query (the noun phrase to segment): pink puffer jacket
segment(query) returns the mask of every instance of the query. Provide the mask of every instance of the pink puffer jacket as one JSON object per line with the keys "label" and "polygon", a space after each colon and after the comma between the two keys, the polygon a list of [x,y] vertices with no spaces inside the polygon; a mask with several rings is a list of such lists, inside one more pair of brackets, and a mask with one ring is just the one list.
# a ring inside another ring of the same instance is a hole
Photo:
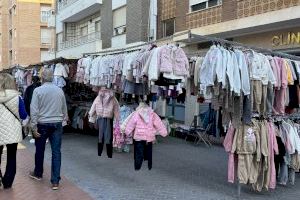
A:
{"label": "pink puffer jacket", "polygon": [[187,57],[182,48],[169,46],[165,45],[167,46],[162,47],[160,51],[159,52],[159,66],[160,72],[165,73],[172,73],[172,71],[175,75],[182,76],[188,76],[189,74],[188,70],[189,68],[189,63]]}
{"label": "pink puffer jacket", "polygon": [[112,91],[108,90],[100,90],[98,95],[94,101],[91,108],[89,112],[89,116],[91,117],[95,117],[95,114],[97,117],[106,118],[117,118],[118,120],[119,114],[119,104],[117,100],[114,96],[114,94]]}
{"label": "pink puffer jacket", "polygon": [[133,113],[133,115],[129,120],[126,126],[125,130],[125,134],[130,137],[133,132],[133,139],[137,141],[144,141],[151,142],[155,141],[155,135],[157,135],[157,133],[162,136],[165,137],[168,135],[167,130],[165,126],[157,114],[149,107],[144,107],[146,108],[141,108]]}

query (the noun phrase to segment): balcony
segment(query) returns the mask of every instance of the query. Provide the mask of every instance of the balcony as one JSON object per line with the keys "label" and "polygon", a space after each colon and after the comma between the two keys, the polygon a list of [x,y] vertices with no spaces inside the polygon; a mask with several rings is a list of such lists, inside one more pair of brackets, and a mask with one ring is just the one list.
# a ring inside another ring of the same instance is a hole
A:
{"label": "balcony", "polygon": [[71,40],[63,42],[58,43],[57,46],[57,50],[58,48],[56,55],[57,57],[74,58],[78,58],[82,57],[83,53],[96,52],[98,52],[102,50],[102,42],[100,38],[100,32],[95,32],[83,37],[81,37],[75,38]]}
{"label": "balcony", "polygon": [[62,1],[58,6],[58,11],[57,20],[61,22],[75,22],[85,18],[97,12],[101,13],[100,12],[101,4],[102,4],[102,0],[88,0],[90,1],[82,0],[62,0]]}
{"label": "balcony", "polygon": [[60,0],[62,1],[58,3],[58,11],[62,10],[71,5],[77,1],[79,0]]}
{"label": "balcony", "polygon": [[101,37],[100,32],[93,32],[95,33],[91,33],[85,36],[79,37],[74,38],[70,40],[58,43],[58,51],[79,46],[96,41],[101,39]]}

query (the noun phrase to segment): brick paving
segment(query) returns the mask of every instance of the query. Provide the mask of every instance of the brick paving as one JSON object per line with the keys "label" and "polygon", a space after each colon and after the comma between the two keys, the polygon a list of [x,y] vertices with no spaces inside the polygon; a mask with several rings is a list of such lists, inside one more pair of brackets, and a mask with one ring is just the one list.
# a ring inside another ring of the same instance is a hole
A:
{"label": "brick paving", "polygon": [[[42,181],[37,181],[33,180],[28,177],[29,171],[33,170],[34,163],[33,154],[26,149],[21,146],[18,151],[17,164],[17,173],[15,181],[12,189],[6,190],[0,189],[0,200],[91,200],[92,198],[86,193],[72,183],[64,177],[62,177],[61,185],[59,191],[54,191],[51,189],[50,178],[50,168],[46,163],[44,168],[45,173]],[[2,165],[2,169],[6,168],[5,167],[5,163],[6,157],[4,152],[3,160]]]}

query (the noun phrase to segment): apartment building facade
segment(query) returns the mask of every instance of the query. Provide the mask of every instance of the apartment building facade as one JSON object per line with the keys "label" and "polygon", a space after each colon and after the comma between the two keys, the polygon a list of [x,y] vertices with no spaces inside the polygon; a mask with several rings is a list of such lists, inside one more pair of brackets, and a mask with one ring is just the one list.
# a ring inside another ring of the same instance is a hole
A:
{"label": "apartment building facade", "polygon": [[75,58],[81,57],[83,53],[100,51],[102,49],[101,30],[101,11],[100,11],[103,1],[101,0],[57,0],[56,15],[56,36],[57,40],[56,53],[56,57]]}
{"label": "apartment building facade", "polygon": [[132,0],[104,0],[102,16],[103,21],[102,26],[102,31],[103,49],[112,48],[121,48],[128,47],[133,45],[142,44],[149,41],[156,40],[157,18],[157,0],[138,0],[140,1]]}
{"label": "apartment building facade", "polygon": [[57,0],[56,30],[57,44],[57,50],[56,57],[77,58],[81,57],[83,53],[90,53],[99,52],[105,49],[109,49],[124,48],[133,45],[147,42],[147,41],[156,39],[156,32],[157,4],[157,0],[138,0],[140,1],[132,0]]}
{"label": "apartment building facade", "polygon": [[[174,41],[185,41],[187,34],[179,35],[187,30],[191,30],[191,33],[202,35],[220,37],[247,44],[275,50],[279,50],[297,55],[300,55],[300,0],[161,0],[158,6],[158,39],[175,34]],[[207,48],[207,45],[201,46],[201,41],[196,45],[191,45],[189,48],[193,50],[198,49]]]}
{"label": "apartment building facade", "polygon": [[18,65],[23,66],[27,66],[30,64],[52,59],[55,57],[54,46],[55,37],[54,32],[54,27],[50,26],[49,22],[54,11],[54,0],[1,0],[0,15],[0,69],[3,69]]}

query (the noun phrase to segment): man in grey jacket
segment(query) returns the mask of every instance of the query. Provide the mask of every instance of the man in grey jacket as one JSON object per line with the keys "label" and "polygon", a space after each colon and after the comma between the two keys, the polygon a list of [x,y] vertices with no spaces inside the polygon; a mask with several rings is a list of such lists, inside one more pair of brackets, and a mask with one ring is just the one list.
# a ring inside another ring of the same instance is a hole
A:
{"label": "man in grey jacket", "polygon": [[62,122],[67,119],[67,108],[66,101],[64,93],[61,88],[58,87],[52,83],[53,77],[53,73],[51,69],[45,69],[42,73],[42,79],[43,85],[35,89],[33,93],[32,101],[30,106],[31,116],[31,121],[33,132],[35,139],[36,150],[35,157],[35,167],[34,171],[30,173],[30,177],[37,180],[41,180],[43,175],[44,152],[45,152],[46,141],[49,137],[49,140],[51,145],[52,153],[52,162],[51,181],[53,190],[57,190],[59,185],[60,178],[61,158],[61,144],[63,129]]}

